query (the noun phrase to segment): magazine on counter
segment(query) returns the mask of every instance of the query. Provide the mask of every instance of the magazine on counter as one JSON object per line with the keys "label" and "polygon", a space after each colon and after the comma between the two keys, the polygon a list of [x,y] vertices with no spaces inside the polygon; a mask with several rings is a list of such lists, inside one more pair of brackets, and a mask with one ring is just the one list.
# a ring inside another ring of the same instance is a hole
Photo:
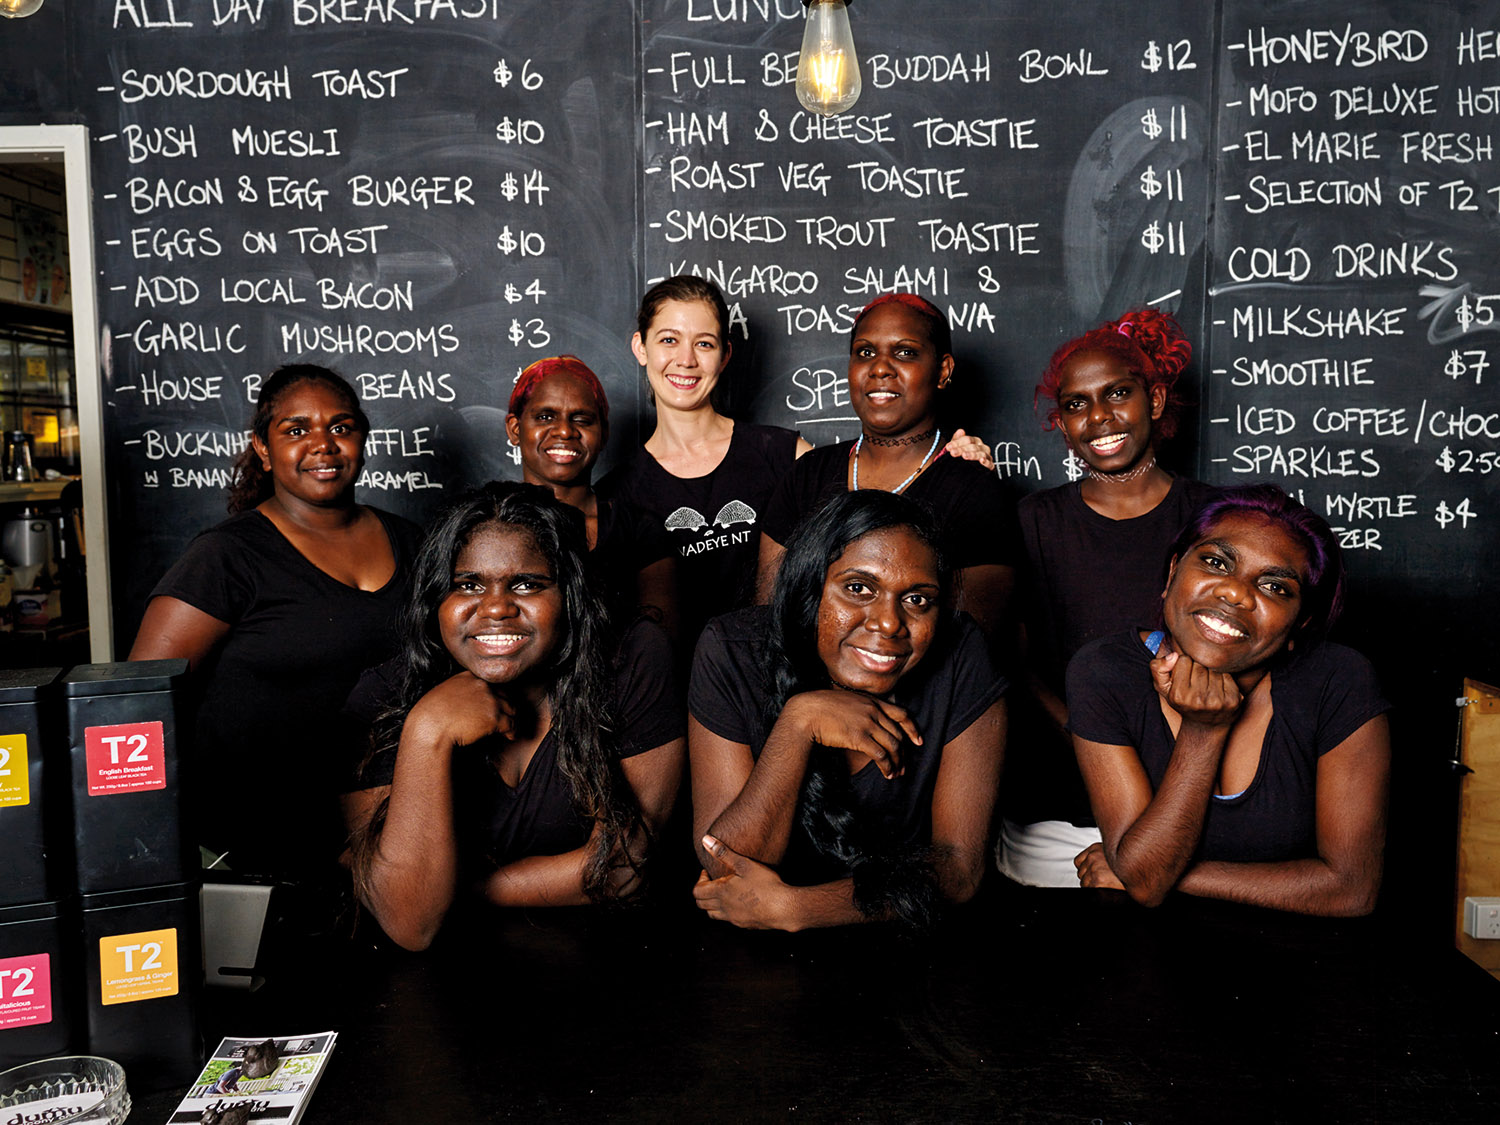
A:
{"label": "magazine on counter", "polygon": [[169,1120],[169,1125],[248,1125],[259,1122],[293,1125],[299,1121],[332,1053],[337,1033],[320,1033],[255,1039],[224,1037]]}

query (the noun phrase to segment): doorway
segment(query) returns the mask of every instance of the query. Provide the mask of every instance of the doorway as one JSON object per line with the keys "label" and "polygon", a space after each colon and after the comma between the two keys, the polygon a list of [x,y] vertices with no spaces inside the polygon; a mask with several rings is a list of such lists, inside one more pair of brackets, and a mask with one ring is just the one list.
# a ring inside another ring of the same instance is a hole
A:
{"label": "doorway", "polygon": [[[81,488],[82,530],[80,540],[88,554],[85,576],[90,659],[94,662],[113,661],[113,634],[107,550],[108,546],[102,415],[103,395],[99,357],[99,333],[95,291],[95,271],[87,129],[80,125],[0,126],[0,174],[7,165],[45,165],[61,173],[61,213],[65,218],[68,269],[44,279],[44,284],[63,284],[65,272],[71,303],[73,410],[76,423],[76,460]],[[70,422],[59,410],[58,449],[72,436]],[[32,415],[40,428],[48,425],[44,402],[38,402]],[[16,410],[26,409],[18,392]]]}

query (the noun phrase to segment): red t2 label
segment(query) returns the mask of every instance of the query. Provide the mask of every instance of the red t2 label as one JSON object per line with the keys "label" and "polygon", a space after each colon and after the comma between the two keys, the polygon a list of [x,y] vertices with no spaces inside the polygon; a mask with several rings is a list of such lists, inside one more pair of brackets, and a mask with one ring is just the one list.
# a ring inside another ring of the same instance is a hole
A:
{"label": "red t2 label", "polygon": [[121,793],[165,788],[165,757],[163,724],[159,721],[84,728],[88,795],[112,795]]}

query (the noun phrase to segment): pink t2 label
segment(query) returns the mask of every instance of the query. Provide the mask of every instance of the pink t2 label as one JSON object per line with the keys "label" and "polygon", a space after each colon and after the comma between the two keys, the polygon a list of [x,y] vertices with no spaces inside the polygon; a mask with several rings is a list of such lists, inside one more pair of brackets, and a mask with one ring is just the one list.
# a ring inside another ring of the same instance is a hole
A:
{"label": "pink t2 label", "polygon": [[0,1030],[13,1027],[49,1023],[52,1018],[52,1003],[50,981],[50,958],[48,954],[41,953],[0,959]]}
{"label": "pink t2 label", "polygon": [[88,795],[108,795],[166,788],[163,724],[159,721],[84,728]]}

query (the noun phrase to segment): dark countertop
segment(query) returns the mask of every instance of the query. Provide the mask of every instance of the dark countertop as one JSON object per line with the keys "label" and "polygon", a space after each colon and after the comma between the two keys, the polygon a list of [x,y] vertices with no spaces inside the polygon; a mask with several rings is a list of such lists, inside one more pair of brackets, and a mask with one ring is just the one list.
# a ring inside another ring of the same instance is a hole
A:
{"label": "dark countertop", "polygon": [[[795,935],[740,932],[692,912],[585,909],[488,913],[451,923],[432,950],[413,956],[373,942],[314,943],[256,994],[209,991],[205,1029],[211,1038],[339,1031],[339,1043],[305,1117],[307,1122],[662,1121],[1014,1121],[1113,1125],[1164,1122],[1494,1122],[1500,1093],[1500,984],[1451,949],[1418,947],[1385,922],[1308,919],[1178,897],[1152,912],[1105,892],[1025,890],[992,877],[993,887],[931,937],[914,940],[877,925]],[[137,1095],[132,1121],[165,1122],[181,1090]]]}

